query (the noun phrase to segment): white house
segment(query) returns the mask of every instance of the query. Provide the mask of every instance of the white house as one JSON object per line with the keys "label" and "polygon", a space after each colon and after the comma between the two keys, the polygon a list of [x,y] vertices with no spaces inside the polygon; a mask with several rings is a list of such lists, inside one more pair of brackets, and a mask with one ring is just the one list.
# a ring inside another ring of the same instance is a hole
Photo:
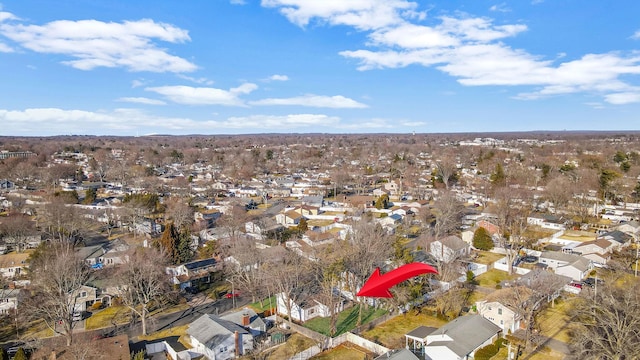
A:
{"label": "white house", "polygon": [[425,359],[430,360],[460,360],[473,358],[476,350],[492,343],[497,339],[501,331],[501,329],[490,321],[479,315],[468,315],[457,318],[438,329],[434,331],[426,337],[426,344],[424,348]]}
{"label": "white house", "polygon": [[208,360],[221,360],[234,359],[243,355],[254,348],[253,337],[250,331],[233,322],[211,314],[205,314],[190,324],[187,330],[193,350],[204,355]]}
{"label": "white house", "polygon": [[[304,322],[316,317],[327,317],[331,315],[331,309],[316,297],[312,295],[307,295],[302,299],[297,301],[289,300],[291,305],[291,318],[297,321]],[[282,315],[289,316],[287,305],[286,306],[287,296],[283,293],[276,294],[277,304],[277,312]],[[334,313],[344,310],[344,299],[340,296],[337,295],[337,303],[334,309]]]}
{"label": "white house", "polygon": [[22,294],[20,289],[4,289],[0,291],[0,314],[9,314],[16,310]]}
{"label": "white house", "polygon": [[505,334],[510,332],[513,333],[523,325],[521,315],[509,307],[497,301],[492,301],[482,300],[475,303],[479,315],[490,321],[497,326],[499,326]]}
{"label": "white house", "polygon": [[437,260],[448,263],[457,259],[465,257],[470,254],[471,246],[460,238],[457,236],[453,235],[432,242],[429,247],[429,251]]}

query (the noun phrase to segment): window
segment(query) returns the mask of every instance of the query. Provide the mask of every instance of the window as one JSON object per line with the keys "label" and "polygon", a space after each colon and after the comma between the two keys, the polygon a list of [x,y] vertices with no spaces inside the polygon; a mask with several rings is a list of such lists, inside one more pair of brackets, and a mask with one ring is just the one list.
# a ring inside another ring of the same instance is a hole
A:
{"label": "window", "polygon": [[503,320],[500,320],[500,325],[503,325]]}
{"label": "window", "polygon": [[502,315],[502,308],[498,308],[498,315]]}
{"label": "window", "polygon": [[227,347],[226,346],[224,347],[220,347],[220,352],[222,353],[227,351]]}
{"label": "window", "polygon": [[87,292],[86,291],[82,291],[81,293],[80,291],[79,297],[85,297],[87,296]]}

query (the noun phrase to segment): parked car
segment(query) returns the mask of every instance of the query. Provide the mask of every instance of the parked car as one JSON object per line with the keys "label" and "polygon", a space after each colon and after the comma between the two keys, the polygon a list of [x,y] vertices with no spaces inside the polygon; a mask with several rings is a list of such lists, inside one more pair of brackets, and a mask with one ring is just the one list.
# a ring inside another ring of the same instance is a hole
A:
{"label": "parked car", "polygon": [[[596,279],[591,277],[582,281],[582,284],[592,287],[594,287],[596,284]],[[597,284],[602,284],[603,282],[603,280],[598,279],[597,282]]]}
{"label": "parked car", "polygon": [[196,287],[188,287],[184,288],[184,291],[189,294],[197,294],[199,291],[200,290]]}
{"label": "parked car", "polygon": [[225,295],[226,298],[231,299],[229,298],[239,297],[240,295],[240,293],[236,291],[237,292],[230,292]]}
{"label": "parked car", "polygon": [[528,255],[522,258],[522,260],[523,262],[528,263],[534,263],[538,261],[538,257],[530,255]]}
{"label": "parked car", "polygon": [[575,287],[579,289],[582,289],[582,285],[581,283],[573,282],[568,285]]}

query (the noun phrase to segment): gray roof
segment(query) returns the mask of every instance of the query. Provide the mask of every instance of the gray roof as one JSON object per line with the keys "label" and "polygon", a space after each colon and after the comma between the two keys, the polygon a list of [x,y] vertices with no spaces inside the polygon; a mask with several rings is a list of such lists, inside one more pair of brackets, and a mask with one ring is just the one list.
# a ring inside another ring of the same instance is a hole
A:
{"label": "gray roof", "polygon": [[405,336],[409,336],[414,338],[425,339],[425,338],[436,330],[437,329],[433,327],[421,326],[417,328],[406,334]]}
{"label": "gray roof", "polygon": [[248,331],[239,325],[227,320],[222,319],[212,314],[205,314],[190,324],[187,330],[187,334],[196,339],[201,343],[213,347],[235,333],[236,331],[241,334],[250,334]]}
{"label": "gray roof", "polygon": [[440,240],[442,244],[443,244],[454,251],[456,251],[469,247],[469,245],[460,238],[458,236],[452,235],[451,235]]}
{"label": "gray roof", "polygon": [[405,348],[401,349],[396,349],[392,350],[380,356],[375,358],[374,360],[386,360],[384,359],[391,360],[419,360],[420,358],[418,357],[409,350]]}
{"label": "gray roof", "polygon": [[450,337],[454,341],[438,341],[430,343],[427,347],[444,346],[448,348],[459,356],[463,357],[469,354],[490,338],[499,333],[501,329],[490,321],[484,318],[480,315],[467,315],[455,319],[432,333],[431,335],[437,335],[444,334]]}
{"label": "gray roof", "polygon": [[248,308],[244,308],[242,311],[235,312],[219,317],[224,320],[227,320],[239,325],[242,325],[242,319],[245,314],[249,315],[249,328],[256,329],[264,329],[266,324],[264,322],[257,314],[256,312]]}
{"label": "gray roof", "polygon": [[572,263],[576,261],[581,258],[580,256],[573,254],[559,252],[553,251],[543,251],[540,256],[540,258],[544,258],[559,261],[563,261],[568,263]]}

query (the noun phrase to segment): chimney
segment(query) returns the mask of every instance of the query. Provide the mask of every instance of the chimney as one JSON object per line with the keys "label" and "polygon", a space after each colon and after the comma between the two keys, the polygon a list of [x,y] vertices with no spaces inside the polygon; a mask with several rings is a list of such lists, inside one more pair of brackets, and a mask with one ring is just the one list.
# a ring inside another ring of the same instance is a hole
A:
{"label": "chimney", "polygon": [[247,327],[249,326],[250,322],[250,315],[247,313],[243,313],[242,316],[242,326]]}
{"label": "chimney", "polygon": [[240,350],[240,336],[238,331],[235,331],[234,335],[235,341],[235,356],[238,357],[241,355]]}

